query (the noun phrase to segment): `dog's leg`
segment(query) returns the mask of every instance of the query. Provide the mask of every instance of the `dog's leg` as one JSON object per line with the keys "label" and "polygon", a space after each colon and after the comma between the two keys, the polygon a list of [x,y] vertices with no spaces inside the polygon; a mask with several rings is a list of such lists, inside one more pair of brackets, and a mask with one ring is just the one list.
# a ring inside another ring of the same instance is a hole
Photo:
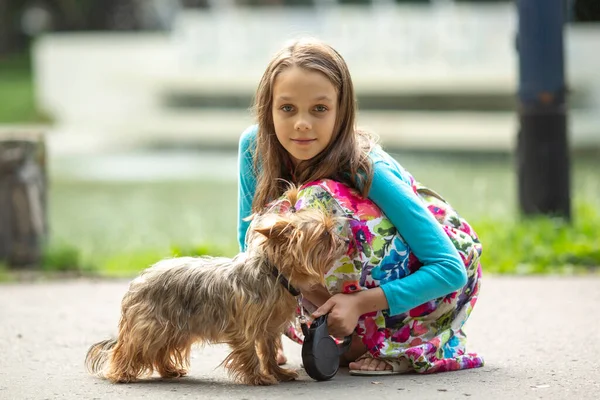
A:
{"label": "dog's leg", "polygon": [[156,366],[160,366],[166,357],[159,355],[162,350],[168,347],[168,340],[176,335],[171,331],[165,331],[163,325],[153,317],[147,318],[145,313],[139,312],[135,315],[129,310],[125,310],[120,325],[118,339],[110,357],[110,364],[106,376],[110,380],[114,382],[132,382],[145,375],[151,375]]}
{"label": "dog's leg", "polygon": [[280,367],[277,362],[277,352],[278,346],[282,346],[280,339],[280,336],[271,336],[266,334],[257,340],[259,356],[263,366],[267,374],[275,376],[278,381],[289,381],[297,379],[298,375],[296,371],[289,369],[285,369]]}
{"label": "dog's leg", "polygon": [[162,377],[167,379],[174,378],[178,378],[186,375],[187,371],[186,367],[189,365],[189,357],[191,349],[191,341],[186,337],[181,337],[171,341],[169,344],[158,351],[154,365],[155,368]]}
{"label": "dog's leg", "polygon": [[141,353],[141,343],[137,340],[132,340],[130,335],[120,335],[116,345],[109,357],[109,365],[105,377],[111,381],[117,383],[126,383],[136,381],[142,375],[152,371],[152,365],[149,361],[144,359]]}
{"label": "dog's leg", "polygon": [[[241,382],[251,385],[270,385],[277,384],[278,380],[272,375],[263,373],[261,369],[260,361],[256,349],[256,342],[252,340],[235,339],[228,342],[232,349],[232,351],[224,361],[223,363],[232,378]],[[276,348],[273,345],[273,350]]]}

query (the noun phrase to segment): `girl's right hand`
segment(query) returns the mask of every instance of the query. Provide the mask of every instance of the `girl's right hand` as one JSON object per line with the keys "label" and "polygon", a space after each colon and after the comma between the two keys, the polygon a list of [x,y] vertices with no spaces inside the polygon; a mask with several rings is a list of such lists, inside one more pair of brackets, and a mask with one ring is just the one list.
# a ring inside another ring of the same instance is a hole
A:
{"label": "girl's right hand", "polygon": [[329,314],[327,319],[329,334],[340,339],[353,333],[356,326],[361,315],[361,308],[358,303],[359,297],[355,294],[336,294],[330,298],[311,315],[312,318],[317,318],[325,314]]}
{"label": "girl's right hand", "polygon": [[311,303],[317,307],[320,307],[327,302],[331,295],[324,286],[316,286],[309,289],[301,287],[299,287],[303,297]]}

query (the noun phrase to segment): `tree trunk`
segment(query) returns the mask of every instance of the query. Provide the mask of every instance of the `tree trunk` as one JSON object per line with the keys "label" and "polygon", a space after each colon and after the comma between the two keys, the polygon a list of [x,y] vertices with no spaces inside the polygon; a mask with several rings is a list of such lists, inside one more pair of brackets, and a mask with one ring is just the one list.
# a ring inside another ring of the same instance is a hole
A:
{"label": "tree trunk", "polygon": [[0,0],[0,57],[4,54],[8,53],[9,49],[10,39],[11,34],[10,30],[10,26],[11,22],[9,16],[9,9],[7,0]]}
{"label": "tree trunk", "polygon": [[0,131],[0,261],[11,267],[26,267],[39,266],[47,233],[46,203],[47,193],[47,187],[45,150],[43,134],[39,132]]}

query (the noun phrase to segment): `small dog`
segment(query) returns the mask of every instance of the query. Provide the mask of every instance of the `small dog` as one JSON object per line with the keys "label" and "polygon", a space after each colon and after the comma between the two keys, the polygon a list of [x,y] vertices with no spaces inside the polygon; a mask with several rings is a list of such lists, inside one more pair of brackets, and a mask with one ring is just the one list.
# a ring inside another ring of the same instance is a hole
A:
{"label": "small dog", "polygon": [[[91,346],[87,354],[85,363],[89,372],[115,382],[130,382],[157,371],[164,379],[184,376],[189,365],[191,345],[195,343],[228,343],[233,350],[222,363],[234,380],[251,385],[269,385],[298,378],[295,371],[281,368],[276,361],[277,345],[284,330],[294,320],[297,302],[291,286],[307,287],[324,283],[324,273],[348,250],[348,243],[338,234],[345,221],[322,210],[286,208],[284,212],[276,203],[265,212],[254,216],[249,230],[247,251],[239,254],[232,259],[211,257],[184,257],[163,260],[142,272],[131,284],[122,301],[122,310],[118,338],[102,341]],[[293,205],[296,201],[297,189],[292,188],[278,201]]]}

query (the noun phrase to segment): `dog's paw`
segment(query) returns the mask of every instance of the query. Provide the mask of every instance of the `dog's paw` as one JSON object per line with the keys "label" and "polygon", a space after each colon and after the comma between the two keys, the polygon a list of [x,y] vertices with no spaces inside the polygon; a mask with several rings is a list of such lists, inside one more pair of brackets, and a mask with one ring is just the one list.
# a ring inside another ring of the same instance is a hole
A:
{"label": "dog's paw", "polygon": [[288,369],[282,369],[276,373],[277,379],[282,382],[292,381],[298,379],[299,375],[296,370]]}
{"label": "dog's paw", "polygon": [[188,373],[186,369],[175,369],[177,370],[159,371],[159,373],[163,379],[173,379],[182,377],[187,375],[187,373]]}
{"label": "dog's paw", "polygon": [[138,381],[138,380],[137,376],[128,374],[122,374],[116,375],[118,374],[114,374],[110,375],[107,375],[107,379],[113,383],[132,383]]}
{"label": "dog's paw", "polygon": [[279,383],[279,382],[275,376],[271,375],[257,375],[253,376],[249,376],[244,380],[246,384],[254,386],[266,386],[275,385]]}

